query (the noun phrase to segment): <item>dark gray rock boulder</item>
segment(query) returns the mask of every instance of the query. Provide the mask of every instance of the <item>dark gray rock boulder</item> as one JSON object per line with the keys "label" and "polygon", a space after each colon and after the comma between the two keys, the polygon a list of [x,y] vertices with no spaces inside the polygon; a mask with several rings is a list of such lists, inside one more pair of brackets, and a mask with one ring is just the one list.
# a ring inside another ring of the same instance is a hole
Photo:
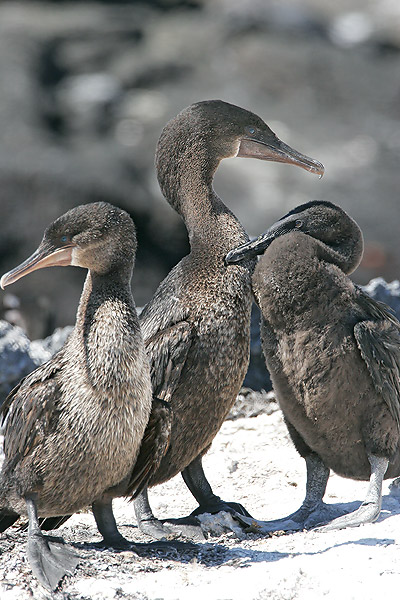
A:
{"label": "dark gray rock boulder", "polygon": [[12,325],[6,321],[0,320],[0,404],[4,401],[11,389],[24,377],[44,362],[50,359],[55,352],[60,349],[73,327],[59,328],[50,336],[42,340],[38,340],[31,342],[24,332],[20,327]]}
{"label": "dark gray rock boulder", "polygon": [[383,302],[392,308],[398,319],[400,320],[400,282],[398,279],[388,283],[381,277],[372,279],[366,286],[361,286],[363,290],[376,300]]}

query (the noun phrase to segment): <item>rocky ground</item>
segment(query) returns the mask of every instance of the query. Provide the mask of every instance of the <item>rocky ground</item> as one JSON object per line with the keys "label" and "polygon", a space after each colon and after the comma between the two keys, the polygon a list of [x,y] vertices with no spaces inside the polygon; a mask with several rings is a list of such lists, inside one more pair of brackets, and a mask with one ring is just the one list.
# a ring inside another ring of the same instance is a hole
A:
{"label": "rocky ground", "polygon": [[[159,551],[139,557],[131,552],[119,552],[98,549],[94,544],[100,540],[91,513],[83,512],[76,515],[54,534],[62,536],[80,555],[81,561],[74,575],[66,577],[52,597],[56,600],[205,600],[322,600],[374,600],[385,597],[394,597],[400,585],[399,553],[400,549],[400,498],[389,489],[389,483],[385,482],[382,514],[376,523],[357,528],[326,533],[303,532],[265,538],[252,534],[244,534],[233,524],[236,532],[215,532],[192,548],[178,552]],[[304,496],[305,468],[289,440],[279,411],[274,404],[268,404],[269,409],[256,417],[243,417],[226,421],[205,460],[205,469],[216,492],[225,498],[242,502],[253,515],[263,519],[283,516],[298,508]],[[50,597],[32,576],[25,554],[26,533],[13,528],[0,537],[0,600],[38,600]],[[179,476],[151,491],[151,502],[157,515],[179,517],[194,509],[195,503]],[[354,510],[364,498],[367,483],[350,481],[332,474],[329,482],[326,498],[327,502]],[[116,517],[121,531],[129,540],[148,541],[136,529],[132,505],[122,499],[115,503]],[[211,524],[206,521],[203,526],[206,530]]]}

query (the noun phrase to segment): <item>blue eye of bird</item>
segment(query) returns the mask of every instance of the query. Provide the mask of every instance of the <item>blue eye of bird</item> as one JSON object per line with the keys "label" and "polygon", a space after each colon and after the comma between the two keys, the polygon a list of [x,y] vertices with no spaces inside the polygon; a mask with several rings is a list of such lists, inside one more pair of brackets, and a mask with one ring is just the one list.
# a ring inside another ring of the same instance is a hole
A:
{"label": "blue eye of bird", "polygon": [[251,127],[248,127],[248,133],[253,134],[255,133],[255,128]]}
{"label": "blue eye of bird", "polygon": [[62,243],[66,243],[68,240],[68,236],[65,235],[61,237],[61,241]]}

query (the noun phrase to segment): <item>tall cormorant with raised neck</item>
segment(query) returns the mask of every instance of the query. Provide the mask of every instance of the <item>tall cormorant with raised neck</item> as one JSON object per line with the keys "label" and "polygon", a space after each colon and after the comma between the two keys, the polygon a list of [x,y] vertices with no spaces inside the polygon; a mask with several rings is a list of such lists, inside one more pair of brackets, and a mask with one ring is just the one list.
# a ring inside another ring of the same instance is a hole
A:
{"label": "tall cormorant with raised neck", "polygon": [[[156,167],[159,184],[166,199],[184,220],[189,235],[190,253],[177,264],[160,285],[152,299],[139,317],[151,366],[153,393],[168,402],[174,410],[170,446],[158,469],[151,478],[149,485],[153,486],[166,481],[180,472],[199,505],[192,515],[203,512],[236,511],[248,514],[239,504],[224,502],[213,493],[202,469],[202,456],[206,453],[236,398],[248,367],[249,357],[251,296],[250,278],[256,262],[253,258],[240,265],[226,266],[224,259],[229,249],[249,239],[239,221],[216,194],[212,186],[214,174],[221,160],[230,157],[248,157],[296,165],[321,176],[323,172],[322,164],[301,154],[280,141],[262,119],[251,112],[219,100],[210,100],[191,105],[166,124],[160,136],[156,153]],[[167,529],[152,514],[145,490],[135,502],[137,519],[142,530],[156,537],[164,536]],[[182,532],[185,523],[194,521],[190,518],[178,521]]]}
{"label": "tall cormorant with raised neck", "polygon": [[51,266],[73,265],[89,269],[80,301],[74,329],[62,349],[51,359],[22,380],[10,394],[2,407],[3,455],[0,476],[0,531],[4,530],[21,515],[28,515],[28,556],[34,574],[47,589],[55,589],[63,575],[75,567],[80,558],[67,547],[50,541],[40,531],[39,517],[51,517],[70,514],[91,504],[98,528],[108,546],[131,547],[117,530],[111,507],[112,498],[141,488],[165,449],[166,438],[159,434],[158,449],[153,452],[143,442],[140,459],[139,450],[147,426],[146,443],[153,443],[151,426],[158,435],[160,424],[165,423],[167,433],[169,425],[169,409],[160,400],[154,407],[152,424],[148,425],[152,402],[152,392],[149,365],[130,287],[136,248],[135,228],[132,219],[125,211],[106,203],[94,203],[74,208],[56,220],[46,229],[42,241],[35,253],[19,266],[4,275],[0,283],[3,288],[35,270]]}
{"label": "tall cormorant with raised neck", "polygon": [[[250,530],[267,533],[278,530],[297,530],[328,522],[318,530],[336,529],[371,522],[378,518],[381,508],[382,480],[400,475],[400,324],[385,305],[372,299],[347,277],[357,268],[363,254],[363,238],[359,226],[342,209],[329,202],[314,201],[295,208],[257,239],[231,251],[227,257],[228,264],[236,264],[264,252],[253,274],[253,289],[262,313],[261,325],[262,345],[268,370],[291,437],[297,450],[306,461],[307,471],[306,495],[302,506],[288,517],[268,522],[260,522],[240,516],[241,524],[247,524]],[[365,501],[356,511],[337,517],[337,511],[322,502],[331,469],[344,477],[370,481]]]}

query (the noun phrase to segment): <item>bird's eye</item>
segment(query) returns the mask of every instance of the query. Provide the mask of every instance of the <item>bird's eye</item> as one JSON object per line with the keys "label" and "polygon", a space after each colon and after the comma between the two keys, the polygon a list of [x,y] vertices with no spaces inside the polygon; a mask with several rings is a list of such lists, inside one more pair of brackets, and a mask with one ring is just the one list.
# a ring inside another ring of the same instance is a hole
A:
{"label": "bird's eye", "polygon": [[60,239],[61,243],[67,243],[68,241],[68,237],[67,235],[63,235]]}
{"label": "bird's eye", "polygon": [[247,127],[247,132],[250,134],[254,134],[255,132],[255,128],[251,127]]}
{"label": "bird's eye", "polygon": [[299,220],[296,220],[295,223],[295,228],[299,229],[300,228],[303,226],[303,221]]}

